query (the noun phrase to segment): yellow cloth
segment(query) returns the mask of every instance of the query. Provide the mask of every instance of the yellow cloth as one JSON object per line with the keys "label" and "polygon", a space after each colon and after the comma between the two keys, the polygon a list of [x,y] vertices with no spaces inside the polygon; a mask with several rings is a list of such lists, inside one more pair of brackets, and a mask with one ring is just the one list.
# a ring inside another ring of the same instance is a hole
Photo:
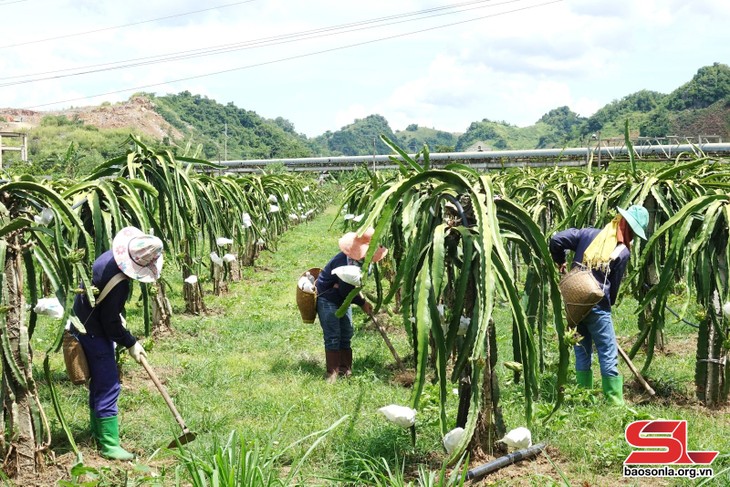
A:
{"label": "yellow cloth", "polygon": [[611,256],[618,243],[618,229],[622,216],[619,214],[608,224],[600,232],[593,240],[584,253],[583,260],[584,265],[591,269],[598,269],[605,270],[611,260]]}

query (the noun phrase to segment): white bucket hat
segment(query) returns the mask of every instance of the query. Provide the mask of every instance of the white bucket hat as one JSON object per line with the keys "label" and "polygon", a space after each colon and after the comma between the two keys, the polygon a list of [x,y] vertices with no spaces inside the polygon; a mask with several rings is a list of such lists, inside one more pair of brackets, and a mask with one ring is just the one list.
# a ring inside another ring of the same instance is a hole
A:
{"label": "white bucket hat", "polygon": [[159,278],[163,262],[163,243],[159,238],[144,233],[139,229],[130,226],[123,229],[116,235],[113,241],[113,253],[115,261],[122,272],[129,277],[144,283],[151,283]]}

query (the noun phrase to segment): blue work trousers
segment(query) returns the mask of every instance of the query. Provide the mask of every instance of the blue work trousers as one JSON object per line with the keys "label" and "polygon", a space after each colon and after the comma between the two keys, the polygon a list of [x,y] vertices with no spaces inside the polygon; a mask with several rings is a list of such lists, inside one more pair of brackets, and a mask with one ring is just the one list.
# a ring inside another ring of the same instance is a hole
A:
{"label": "blue work trousers", "polygon": [[610,310],[606,310],[596,306],[590,312],[578,325],[577,330],[584,338],[574,346],[576,358],[576,371],[587,371],[591,370],[593,343],[595,345],[602,377],[615,377],[619,375],[618,366],[618,352],[615,333]]}
{"label": "blue work trousers", "polygon": [[351,341],[353,334],[352,311],[349,307],[346,313],[342,318],[338,318],[335,313],[339,307],[337,304],[324,298],[317,298],[317,311],[323,332],[325,350],[331,351],[346,350],[351,349]]}
{"label": "blue work trousers", "polygon": [[121,388],[115,354],[114,342],[106,337],[75,333],[81,344],[87,359],[91,379],[89,383],[89,407],[94,413],[97,418],[103,418],[117,416],[118,412],[117,403]]}

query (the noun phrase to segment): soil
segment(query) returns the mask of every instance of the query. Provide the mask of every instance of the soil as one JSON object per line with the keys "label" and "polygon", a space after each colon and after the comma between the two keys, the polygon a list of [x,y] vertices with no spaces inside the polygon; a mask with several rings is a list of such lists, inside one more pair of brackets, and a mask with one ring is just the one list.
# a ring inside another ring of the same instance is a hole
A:
{"label": "soil", "polygon": [[[653,479],[650,484],[637,484],[635,479],[618,480],[618,485],[616,478],[605,478],[598,476],[591,476],[591,480],[582,480],[575,484],[577,476],[570,463],[562,459],[555,448],[547,446],[547,455],[541,454],[534,458],[521,461],[505,467],[473,481],[469,485],[473,487],[502,486],[535,486],[542,479],[544,485],[563,485],[562,474],[574,485],[582,487],[624,485],[648,485],[657,486],[668,485],[663,480]],[[31,486],[49,486],[58,485],[59,480],[71,480],[70,473],[76,459],[72,451],[56,457],[54,464],[46,466],[43,471],[33,475],[15,479],[16,485]],[[105,477],[124,476],[123,471],[132,468],[132,463],[110,461],[100,457],[91,444],[79,444],[82,453],[85,467],[106,472]],[[156,471],[170,466],[170,460],[160,460],[147,463],[150,468],[149,475],[154,476]],[[492,456],[473,460],[469,466],[470,470],[494,459]]]}
{"label": "soil", "polygon": [[[93,445],[88,440],[78,446],[83,458],[83,466],[89,474],[81,476],[77,481],[93,482],[86,485],[98,485],[94,483],[95,472],[99,473],[107,481],[102,485],[124,485],[125,472],[135,469],[135,461],[124,462],[109,460],[101,457]],[[71,471],[76,462],[76,455],[70,451],[56,457],[54,462],[50,458],[47,465],[35,474],[24,474],[13,479],[14,485],[26,487],[43,487],[59,485],[59,481],[72,481]],[[169,468],[172,464],[172,460],[168,458],[167,461],[163,459],[143,462],[149,469],[147,475],[151,477],[159,476],[158,471]]]}
{"label": "soil", "polygon": [[[534,458],[521,461],[505,467],[473,481],[470,485],[474,487],[501,486],[528,486],[532,487],[536,485],[566,485],[563,476],[570,485],[584,487],[626,485],[645,485],[660,486],[668,484],[660,479],[650,479],[651,483],[637,483],[636,479],[620,479],[591,475],[591,480],[578,480],[582,475],[575,473],[575,467],[561,457],[557,449],[548,445],[545,451]],[[470,470],[490,462],[495,457],[487,457],[471,461]]]}
{"label": "soil", "polygon": [[[534,485],[534,476],[538,475],[549,478],[557,482],[561,480],[559,472],[556,469],[550,462],[545,454],[541,454],[534,458],[521,461],[498,470],[476,480],[471,484],[475,486],[508,485]],[[470,466],[471,470],[485,464],[494,459],[494,457],[485,457],[471,462]],[[547,447],[547,453],[552,460],[557,456],[557,451],[551,447]],[[566,466],[560,464],[560,461],[554,460],[553,461],[557,467],[564,471]],[[528,478],[532,475],[532,479]]]}
{"label": "soil", "polygon": [[134,132],[158,140],[168,137],[174,140],[180,140],[184,137],[181,132],[171,125],[160,115],[156,112],[154,102],[144,97],[134,97],[124,102],[95,106],[77,107],[56,111],[35,111],[23,109],[0,108],[0,131],[18,132],[34,128],[40,125],[42,118],[49,115],[64,116],[71,120],[78,119],[87,125],[94,126],[100,129],[134,129]]}
{"label": "soil", "polygon": [[[76,456],[71,450],[57,456],[53,455],[46,458],[46,464],[39,472],[32,474],[22,474],[12,480],[19,486],[57,486],[60,480],[71,481],[71,470],[76,462]],[[82,454],[84,467],[104,473],[104,478],[124,477],[124,471],[133,468],[134,462],[117,462],[108,460],[101,457],[89,438],[83,433],[76,439],[78,448]],[[158,395],[159,391],[142,367],[134,367],[128,362],[121,366],[122,388],[126,390],[134,390],[145,389],[154,395]],[[163,385],[167,383],[168,378],[175,376],[178,371],[171,367],[156,366],[154,370]],[[172,461],[161,459],[144,462],[150,469],[149,475],[154,476],[156,470],[163,468]],[[87,475],[86,480],[91,479]]]}

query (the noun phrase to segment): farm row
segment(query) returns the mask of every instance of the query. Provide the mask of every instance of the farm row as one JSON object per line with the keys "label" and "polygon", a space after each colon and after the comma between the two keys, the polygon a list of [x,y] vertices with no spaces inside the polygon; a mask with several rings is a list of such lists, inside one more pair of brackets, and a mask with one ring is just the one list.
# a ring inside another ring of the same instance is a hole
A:
{"label": "farm row", "polygon": [[[643,373],[650,372],[654,351],[663,348],[667,303],[680,285],[687,307],[692,299],[704,310],[697,337],[696,389],[698,398],[709,407],[726,403],[730,387],[728,323],[721,310],[730,293],[727,276],[730,171],[726,163],[702,157],[656,169],[638,169],[633,161],[625,168],[607,172],[581,168],[520,169],[483,174],[457,164],[432,170],[427,151],[412,159],[392,145],[403,159],[396,174],[361,171],[346,184],[343,211],[354,216],[348,224],[361,231],[374,226],[374,240],[391,248],[390,259],[373,267],[372,279],[365,278],[366,290],[375,292],[376,310],[391,306],[399,312],[413,352],[416,374],[409,405],[417,410],[430,377],[438,384],[440,433],[445,436],[455,423],[466,431],[451,451],[449,462],[454,463],[465,452],[494,452],[496,439],[505,433],[500,411],[494,312],[497,301],[507,301],[512,319],[514,380],[523,386],[524,413],[528,426],[534,419],[536,403],[546,398],[540,384],[547,374],[557,375],[553,413],[564,403],[572,336],[564,323],[556,270],[547,247],[547,236],[566,227],[603,226],[615,215],[615,208],[637,204],[649,209],[649,241],[633,243],[630,274],[621,291],[639,301],[637,338],[628,354],[633,358],[644,349]],[[180,268],[186,312],[205,313],[203,283],[211,282],[214,294],[221,293],[243,265],[251,265],[262,248],[275,249],[277,238],[293,224],[308,219],[333,199],[313,181],[287,174],[218,176],[196,170],[211,163],[155,152],[133,138],[133,149],[124,157],[106,162],[81,181],[48,181],[25,177],[0,183],[0,199],[3,204],[0,249],[4,264],[1,317],[3,372],[5,472],[34,472],[51,448],[51,429],[38,399],[30,342],[38,321],[34,310],[26,317],[26,300],[32,309],[39,298],[54,295],[64,307],[64,324],[75,292],[86,292],[93,303],[94,295],[88,274],[91,262],[107,248],[118,229],[131,225],[151,230],[165,242],[166,259]],[[164,281],[140,287],[147,336],[170,328],[171,310]],[[63,330],[61,324],[43,359],[46,378],[54,396],[49,354],[59,350]],[[456,419],[446,415],[451,383],[458,383],[460,403]],[[71,446],[77,448],[55,397],[56,412]],[[372,246],[363,266],[367,268],[376,246]],[[554,329],[558,341],[546,339]],[[556,370],[549,361],[557,355]]]}

